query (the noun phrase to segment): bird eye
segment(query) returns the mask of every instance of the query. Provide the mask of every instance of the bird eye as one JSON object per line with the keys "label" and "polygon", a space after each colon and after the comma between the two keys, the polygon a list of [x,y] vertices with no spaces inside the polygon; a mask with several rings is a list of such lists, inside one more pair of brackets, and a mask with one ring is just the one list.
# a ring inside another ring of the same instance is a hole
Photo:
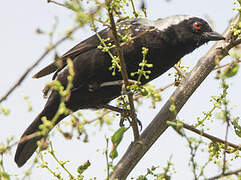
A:
{"label": "bird eye", "polygon": [[196,22],[193,24],[194,30],[199,31],[201,28],[201,23],[197,22]]}

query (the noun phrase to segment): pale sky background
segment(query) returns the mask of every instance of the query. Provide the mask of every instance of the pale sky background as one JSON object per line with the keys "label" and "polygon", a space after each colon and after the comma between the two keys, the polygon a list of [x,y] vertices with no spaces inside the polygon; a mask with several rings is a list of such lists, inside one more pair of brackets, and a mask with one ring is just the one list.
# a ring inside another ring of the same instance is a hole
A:
{"label": "pale sky background", "polygon": [[[53,4],[49,4],[43,0],[25,0],[23,1],[2,1],[0,8],[0,49],[1,55],[0,82],[1,86],[0,91],[0,97],[8,90],[31,64],[43,53],[48,41],[47,36],[36,35],[35,30],[38,27],[44,30],[49,31],[52,27],[55,16],[59,17],[60,24],[57,31],[58,39],[64,34],[64,30],[71,27],[73,15],[71,11]],[[31,78],[33,74],[51,62],[53,58],[53,52],[35,69],[29,75],[24,82],[3,104],[5,106],[11,109],[10,115],[6,117],[0,115],[0,141],[2,142],[7,137],[14,136],[18,138],[44,106],[45,101],[42,97],[42,90],[45,84],[51,80],[50,76],[37,80]],[[114,132],[105,127],[100,131],[96,128],[89,128],[90,142],[86,144],[78,140],[74,137],[72,141],[65,140],[56,130],[51,131],[56,135],[51,138],[57,157],[62,160],[70,160],[66,167],[75,175],[78,166],[87,160],[91,160],[92,166],[84,173],[85,177],[97,177],[97,179],[104,179],[106,175],[105,169],[106,165],[105,158],[101,151],[105,148],[105,135],[109,137]],[[162,0],[152,0],[147,5],[147,11],[149,19],[154,19],[176,14],[188,14],[205,18],[207,14],[214,22],[214,27],[217,32],[223,32],[229,21],[236,13],[232,9],[233,5],[233,1],[227,0],[204,0],[200,1],[188,0],[172,0],[169,4]],[[172,129],[168,129],[158,140],[152,147],[132,172],[129,177],[135,177],[146,173],[146,169],[154,165],[164,166],[170,155],[175,166],[176,174],[173,175],[173,179],[192,179],[192,174],[188,164],[190,153],[185,140],[175,133]],[[220,85],[220,81],[214,80],[215,73],[211,73],[186,104],[179,114],[178,117],[194,124],[196,116],[201,116],[203,110],[207,111],[211,109],[213,105],[208,101],[213,96],[219,95]],[[154,110],[149,108],[150,102],[146,103],[146,107],[139,109],[138,116],[145,128],[153,118],[175,89],[176,88],[170,88],[162,94],[163,100]],[[236,116],[240,116],[240,77],[240,73],[233,78],[229,79],[229,83],[232,87],[229,91],[228,97],[233,105],[233,111]],[[94,33],[85,28],[74,34],[75,40],[66,42],[57,48],[61,55],[79,42],[90,36]],[[16,147],[14,147],[11,155],[5,158],[5,169],[11,174],[20,174],[19,178],[23,177],[21,173],[30,166],[33,158],[22,168],[18,169],[13,159]],[[190,55],[185,56],[184,63],[193,67],[199,58],[206,53],[212,43],[201,47]],[[39,168],[35,168],[31,179],[54,179],[52,175],[46,170]],[[132,139],[132,133],[130,130],[124,137],[123,141],[118,149],[120,157],[125,151]],[[159,87],[165,86],[173,80],[173,76],[168,77],[166,72],[166,74],[152,82]],[[225,126],[222,126],[222,121],[217,121],[214,130],[209,133],[224,138]],[[35,112],[27,113],[27,104],[23,97],[28,95],[33,106]],[[208,177],[219,173],[215,167],[210,167],[207,173]],[[241,141],[230,132],[230,141],[237,144]],[[48,155],[46,158],[53,169],[56,165],[54,160]],[[240,167],[241,161],[234,161],[234,169]],[[114,120],[113,129],[117,129],[119,122]],[[203,153],[199,157],[201,160],[207,158],[207,154]],[[88,111],[90,118],[94,112]],[[174,72],[173,69],[168,72]]]}

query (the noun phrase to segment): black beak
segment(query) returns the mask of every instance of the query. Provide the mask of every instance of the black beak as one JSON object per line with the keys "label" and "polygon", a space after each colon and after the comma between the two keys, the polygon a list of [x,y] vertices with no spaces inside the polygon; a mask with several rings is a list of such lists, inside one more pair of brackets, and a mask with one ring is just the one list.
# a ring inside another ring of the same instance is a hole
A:
{"label": "black beak", "polygon": [[225,40],[225,37],[224,37],[220,34],[216,32],[212,31],[213,32],[204,32],[204,34],[203,35],[206,40],[211,41]]}

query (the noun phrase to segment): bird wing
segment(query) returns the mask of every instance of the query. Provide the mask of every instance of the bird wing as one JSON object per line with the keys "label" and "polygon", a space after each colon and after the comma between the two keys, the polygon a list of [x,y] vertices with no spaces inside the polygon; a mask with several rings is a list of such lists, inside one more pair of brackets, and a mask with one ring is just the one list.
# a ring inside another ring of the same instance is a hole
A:
{"label": "bird wing", "polygon": [[[85,40],[78,44],[67,52],[57,60],[47,66],[34,75],[33,78],[40,78],[44,76],[48,75],[56,71],[57,72],[58,72],[66,66],[67,64],[66,60],[69,58],[73,60],[76,56],[97,47],[99,43],[98,43],[99,41],[96,35],[94,35],[89,38]],[[53,78],[53,79],[55,78],[57,74],[55,74]]]}
{"label": "bird wing", "polygon": [[[80,54],[84,53],[97,47],[100,43],[100,41],[96,34],[94,35],[89,38],[85,40],[78,44],[67,52],[57,60],[41,70],[32,77],[35,78],[40,78],[44,76],[48,75],[56,71],[56,72],[53,77],[54,80],[58,73],[58,72],[62,70],[67,64],[66,60],[69,58],[73,60],[74,60],[74,58]],[[133,25],[132,29],[133,27],[132,31],[136,31],[135,27],[142,22],[147,21],[144,19],[136,19],[132,21],[125,21],[117,24],[121,25],[120,26],[124,25],[128,25],[132,24]],[[108,42],[113,42],[113,37],[112,33],[109,28],[107,28],[97,33],[101,36],[100,37],[104,39],[108,37],[110,38],[110,41]],[[122,31],[126,33],[125,30],[124,30],[120,28],[118,31],[118,32],[122,32]],[[139,33],[141,32],[131,32],[133,33],[133,36]],[[149,24],[146,24],[150,26],[154,24]]]}

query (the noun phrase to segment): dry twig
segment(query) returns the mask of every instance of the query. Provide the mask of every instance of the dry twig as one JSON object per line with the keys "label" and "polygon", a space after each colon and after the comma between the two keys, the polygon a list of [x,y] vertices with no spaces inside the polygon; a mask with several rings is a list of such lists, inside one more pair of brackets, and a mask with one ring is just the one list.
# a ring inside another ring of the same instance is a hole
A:
{"label": "dry twig", "polygon": [[53,45],[44,52],[32,65],[28,68],[27,69],[23,74],[11,88],[7,91],[5,95],[3,95],[0,99],[0,103],[1,103],[8,98],[8,97],[17,87],[21,85],[21,84],[25,79],[28,74],[43,60],[46,56],[47,55],[54,49],[63,42],[69,38],[69,36],[77,30],[78,30],[80,26],[77,26],[73,28],[66,34],[67,35],[63,37],[59,40]]}

